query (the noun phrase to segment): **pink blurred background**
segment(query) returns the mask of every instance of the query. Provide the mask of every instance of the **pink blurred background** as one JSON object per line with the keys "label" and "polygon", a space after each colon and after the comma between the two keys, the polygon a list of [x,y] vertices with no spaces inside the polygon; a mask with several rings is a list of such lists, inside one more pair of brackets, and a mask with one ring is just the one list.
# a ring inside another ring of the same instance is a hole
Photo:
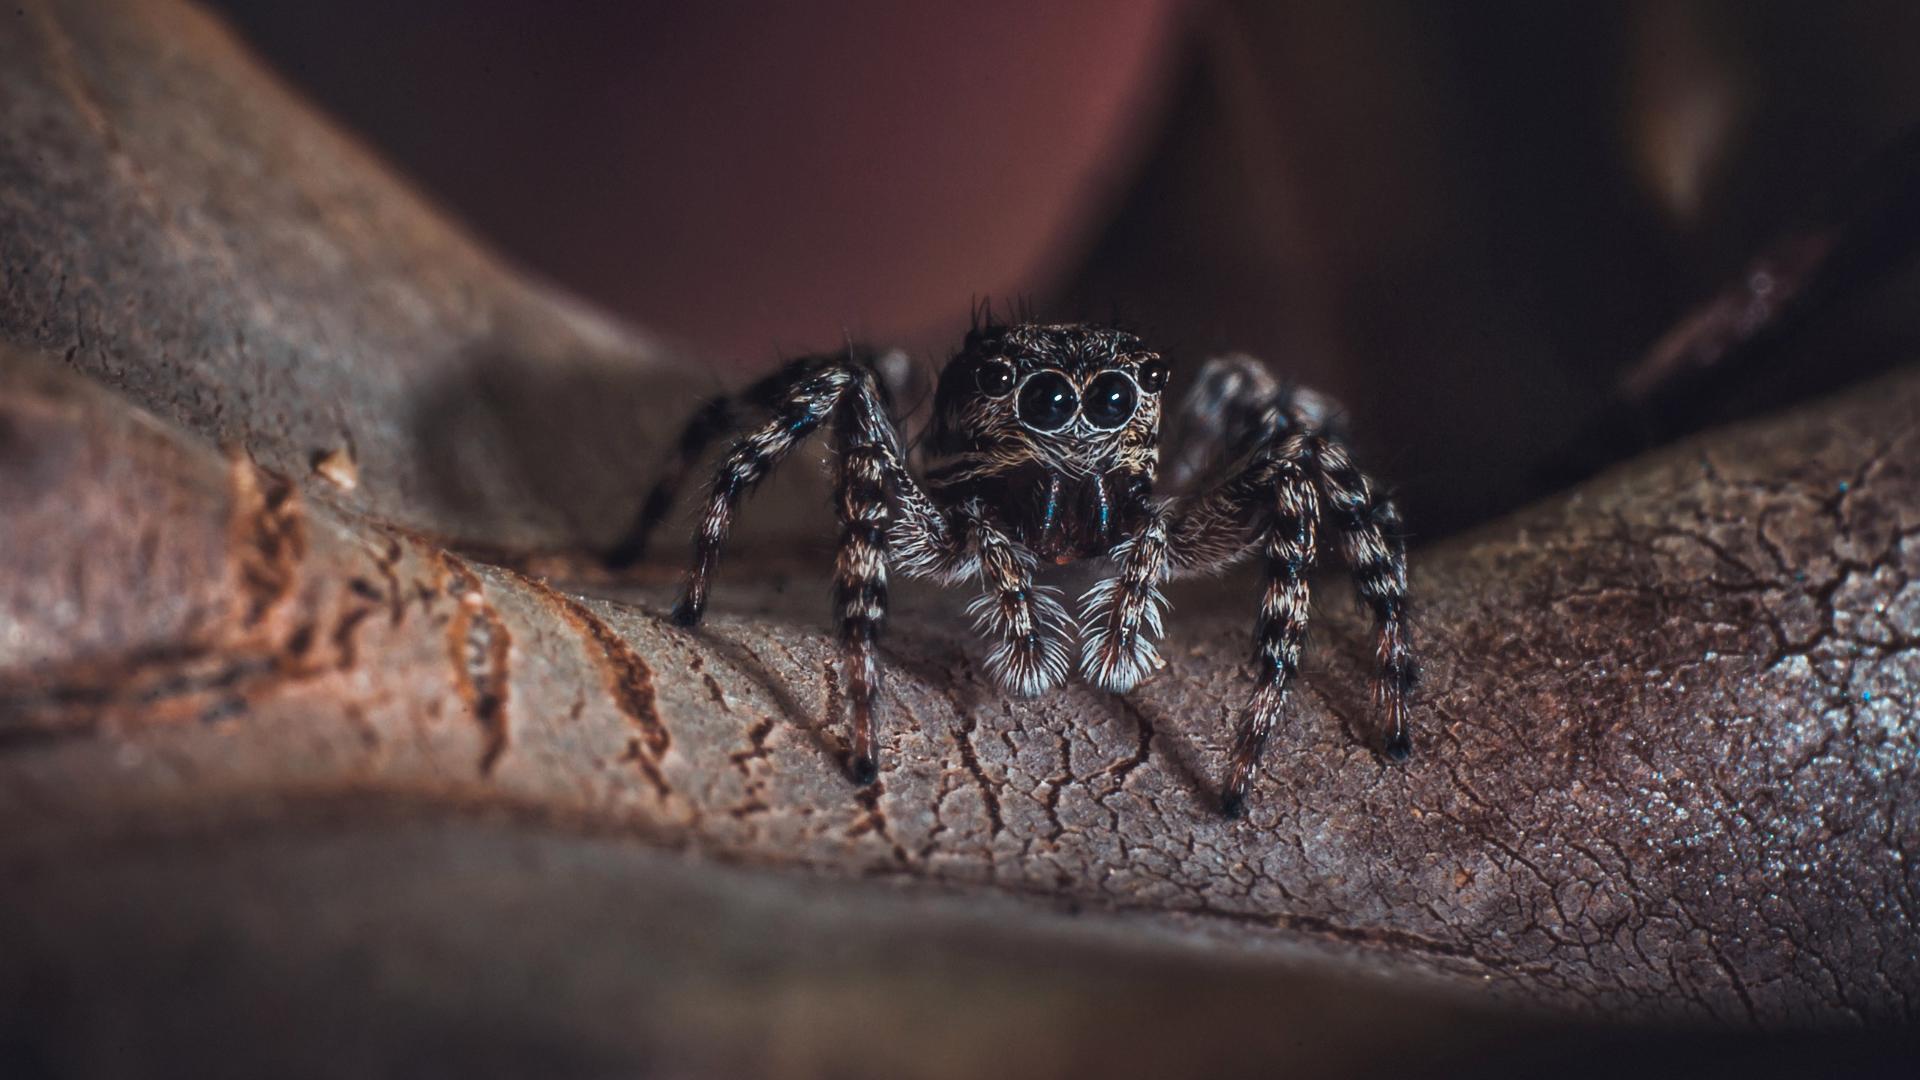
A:
{"label": "pink blurred background", "polygon": [[1033,292],[1060,278],[1120,197],[1163,102],[1168,71],[1181,42],[1181,0],[1067,0],[1057,3],[564,4],[438,0],[400,4],[235,5],[235,15],[296,75],[518,259],[722,363],[766,364],[776,352],[832,347],[845,331],[886,340],[944,330],[964,319],[970,295]]}
{"label": "pink blurred background", "polygon": [[1624,424],[1606,409],[1617,376],[1681,313],[1730,277],[1762,242],[1920,116],[1920,5],[1656,0],[1605,4],[1068,0],[1056,3],[542,3],[535,0],[339,0],[320,6],[226,0],[222,7],[269,58],[519,262],[676,341],[729,377],[852,337],[910,345],[937,362],[978,296],[1029,297],[1045,316],[1124,316],[1188,365],[1213,350],[1250,350],[1345,402],[1367,460],[1398,485],[1418,534],[1447,532],[1550,489],[1570,438],[1588,431],[1582,459],[1603,464],[1686,427],[1794,399],[1871,371],[1919,339],[1904,302],[1824,330],[1830,365],[1744,384],[1670,428]]}

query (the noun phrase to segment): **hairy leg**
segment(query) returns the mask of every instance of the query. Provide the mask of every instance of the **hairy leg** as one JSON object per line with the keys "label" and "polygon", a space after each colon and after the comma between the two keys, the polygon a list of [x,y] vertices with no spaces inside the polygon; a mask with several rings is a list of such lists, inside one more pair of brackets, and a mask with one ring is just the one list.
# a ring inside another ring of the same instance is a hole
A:
{"label": "hairy leg", "polygon": [[1283,383],[1258,360],[1242,353],[1207,360],[1168,424],[1168,452],[1160,478],[1168,490],[1189,491],[1220,471],[1289,433],[1304,430],[1326,430],[1337,408],[1330,400],[1312,390]]}
{"label": "hairy leg", "polygon": [[680,626],[696,626],[704,614],[711,578],[731,529],[738,502],[834,411],[849,389],[863,376],[859,368],[844,362],[820,368],[815,360],[797,361],[794,366],[809,365],[788,383],[772,410],[772,417],[759,428],[737,439],[716,470],[709,497],[695,533],[693,564],[682,596],[673,611],[673,620]]}
{"label": "hairy leg", "polygon": [[1159,661],[1154,642],[1163,633],[1162,616],[1166,601],[1160,587],[1170,574],[1169,528],[1172,515],[1165,506],[1154,507],[1136,534],[1116,545],[1110,554],[1116,564],[1116,574],[1095,584],[1081,598],[1081,652],[1079,669],[1084,679],[1111,692],[1124,693],[1150,674]]}
{"label": "hairy leg", "polygon": [[875,649],[888,604],[887,537],[889,518],[886,449],[861,432],[856,409],[844,408],[837,423],[839,442],[836,508],[841,527],[834,577],[834,604],[842,648],[851,734],[849,770],[856,783],[871,783],[877,776],[875,703],[882,677]]}
{"label": "hairy leg", "polygon": [[882,680],[876,649],[888,602],[888,564],[895,502],[905,507],[908,534],[934,527],[943,538],[948,532],[945,519],[908,473],[902,461],[898,434],[889,416],[889,403],[880,376],[868,370],[850,387],[836,416],[837,458],[836,511],[842,527],[835,568],[835,608],[842,646],[851,736],[849,771],[856,783],[868,784],[878,777],[876,702]]}
{"label": "hairy leg", "polygon": [[985,592],[968,608],[978,630],[997,643],[987,657],[988,668],[1000,685],[1021,696],[1038,696],[1063,682],[1069,670],[1069,659],[1065,643],[1067,615],[1054,590],[1033,584],[1034,556],[989,523],[976,507],[961,510],[963,535]]}
{"label": "hairy leg", "polygon": [[706,402],[690,418],[660,467],[656,481],[634,519],[620,540],[603,553],[602,560],[609,569],[623,569],[639,562],[645,557],[652,535],[666,515],[686,476],[713,440],[738,429],[741,424],[741,408],[735,397],[723,395]]}
{"label": "hairy leg", "polygon": [[625,534],[601,556],[610,569],[623,569],[644,559],[654,533],[666,517],[692,469],[714,440],[739,432],[754,411],[777,410],[796,383],[835,367],[865,368],[876,374],[881,416],[890,416],[892,404],[907,395],[922,394],[920,373],[902,351],[875,352],[850,346],[844,354],[801,357],[733,394],[712,398],[693,413],[660,463],[655,482]]}
{"label": "hairy leg", "polygon": [[1316,528],[1321,514],[1337,530],[1340,549],[1352,570],[1360,600],[1374,614],[1376,664],[1375,695],[1388,720],[1381,750],[1394,761],[1409,755],[1409,697],[1416,675],[1406,622],[1407,584],[1404,545],[1395,508],[1354,465],[1343,443],[1310,424],[1296,406],[1290,420],[1244,470],[1177,502],[1170,526],[1170,564],[1174,572],[1215,572],[1257,550],[1265,556],[1268,582],[1257,632],[1260,682],[1239,731],[1223,796],[1223,810],[1238,812],[1297,665],[1306,627],[1308,590],[1303,573],[1318,554]]}
{"label": "hairy leg", "polygon": [[1340,548],[1352,574],[1358,599],[1373,615],[1375,634],[1374,700],[1386,717],[1381,750],[1392,760],[1405,760],[1411,752],[1409,725],[1409,696],[1418,676],[1407,626],[1408,582],[1403,530],[1396,508],[1352,462],[1347,450],[1337,439],[1315,438],[1313,459],[1317,484],[1324,497],[1327,519],[1339,530]]}
{"label": "hairy leg", "polygon": [[1255,628],[1256,687],[1238,728],[1221,797],[1221,811],[1230,818],[1239,816],[1266,743],[1273,730],[1298,667],[1308,625],[1310,592],[1306,574],[1317,555],[1316,527],[1319,511],[1316,489],[1299,468],[1288,462],[1278,468],[1274,481],[1274,510],[1258,545],[1265,559],[1265,586]]}

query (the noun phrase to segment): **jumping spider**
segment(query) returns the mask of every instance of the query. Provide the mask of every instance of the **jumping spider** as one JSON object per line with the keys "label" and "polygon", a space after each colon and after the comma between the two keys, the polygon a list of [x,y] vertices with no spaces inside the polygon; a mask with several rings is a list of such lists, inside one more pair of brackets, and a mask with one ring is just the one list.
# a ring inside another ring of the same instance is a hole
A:
{"label": "jumping spider", "polygon": [[[1405,621],[1407,578],[1398,512],[1353,463],[1343,442],[1327,428],[1320,398],[1284,388],[1256,361],[1242,356],[1208,362],[1174,419],[1175,451],[1166,480],[1183,495],[1154,497],[1167,364],[1129,332],[1086,325],[1001,324],[979,319],[937,381],[923,480],[914,477],[892,413],[894,393],[877,356],[858,352],[798,359],[733,398],[714,400],[691,419],[627,539],[607,556],[615,566],[637,560],[691,465],[713,438],[745,427],[744,403],[772,415],[736,440],[719,467],[697,529],[693,566],[672,617],[682,627],[697,625],[739,500],[823,424],[835,438],[836,508],[841,527],[833,590],[852,723],[851,774],[862,785],[877,778],[874,701],[880,678],[874,645],[887,609],[889,568],[952,585],[975,580],[983,593],[969,608],[979,630],[995,642],[986,662],[998,683],[1016,694],[1036,696],[1062,683],[1072,671],[1113,693],[1130,690],[1159,664],[1154,642],[1162,633],[1163,583],[1176,574],[1212,573],[1253,554],[1264,559],[1265,586],[1254,629],[1257,684],[1240,724],[1221,798],[1222,812],[1237,817],[1297,666],[1308,621],[1308,570],[1320,551],[1322,524],[1330,524],[1376,629],[1376,700],[1385,712],[1384,754],[1400,761],[1410,752],[1407,699],[1415,674]],[[1075,619],[1055,589],[1033,581],[1039,562],[1065,564],[1103,559],[1114,571],[1080,597]]]}

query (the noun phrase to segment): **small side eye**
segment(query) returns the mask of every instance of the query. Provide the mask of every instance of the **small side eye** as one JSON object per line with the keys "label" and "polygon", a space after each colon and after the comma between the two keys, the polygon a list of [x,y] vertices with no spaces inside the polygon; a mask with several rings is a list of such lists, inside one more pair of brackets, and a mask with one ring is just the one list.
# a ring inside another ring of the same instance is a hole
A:
{"label": "small side eye", "polygon": [[984,360],[975,368],[975,379],[977,387],[985,394],[995,397],[1003,396],[1012,390],[1015,380],[1015,373],[1011,366],[999,360]]}
{"label": "small side eye", "polygon": [[1161,358],[1155,357],[1141,364],[1137,381],[1143,390],[1150,393],[1157,393],[1163,389],[1168,381],[1169,371],[1167,364]]}

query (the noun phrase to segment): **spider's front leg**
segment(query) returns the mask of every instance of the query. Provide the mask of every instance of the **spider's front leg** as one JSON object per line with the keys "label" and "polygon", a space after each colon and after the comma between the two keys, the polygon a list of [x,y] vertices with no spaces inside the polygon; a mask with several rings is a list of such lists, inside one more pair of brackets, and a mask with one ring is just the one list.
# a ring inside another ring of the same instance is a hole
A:
{"label": "spider's front leg", "polygon": [[981,634],[997,640],[986,661],[998,684],[1021,696],[1038,696],[1064,682],[1070,664],[1065,643],[1066,613],[1054,589],[1034,584],[1035,557],[991,523],[977,506],[960,511],[964,539],[976,562],[984,593],[968,607]]}
{"label": "spider's front leg", "polygon": [[1252,462],[1245,470],[1210,489],[1177,501],[1169,523],[1169,550],[1176,568],[1186,572],[1217,572],[1250,552],[1263,556],[1265,583],[1254,631],[1256,685],[1236,732],[1219,806],[1227,818],[1239,817],[1265,746],[1273,730],[1297,672],[1308,625],[1310,595],[1307,574],[1317,555],[1317,525],[1320,515],[1319,492],[1302,463],[1311,437],[1299,432],[1283,437],[1276,448]]}
{"label": "spider's front leg", "polygon": [[1147,677],[1159,662],[1154,642],[1163,632],[1163,610],[1167,603],[1160,589],[1170,572],[1169,526],[1172,514],[1166,506],[1153,506],[1137,532],[1114,547],[1110,554],[1117,567],[1114,575],[1095,584],[1082,596],[1080,673],[1090,683],[1116,693],[1125,693]]}
{"label": "spider's front leg", "polygon": [[995,643],[986,660],[989,671],[1000,686],[1021,696],[1037,696],[1061,684],[1070,669],[1065,640],[1067,616],[1055,589],[1034,584],[1035,556],[996,525],[983,505],[972,501],[948,511],[908,476],[904,468],[890,464],[888,478],[899,512],[890,534],[893,555],[903,572],[950,585],[977,578],[983,593],[968,606],[978,632]]}

